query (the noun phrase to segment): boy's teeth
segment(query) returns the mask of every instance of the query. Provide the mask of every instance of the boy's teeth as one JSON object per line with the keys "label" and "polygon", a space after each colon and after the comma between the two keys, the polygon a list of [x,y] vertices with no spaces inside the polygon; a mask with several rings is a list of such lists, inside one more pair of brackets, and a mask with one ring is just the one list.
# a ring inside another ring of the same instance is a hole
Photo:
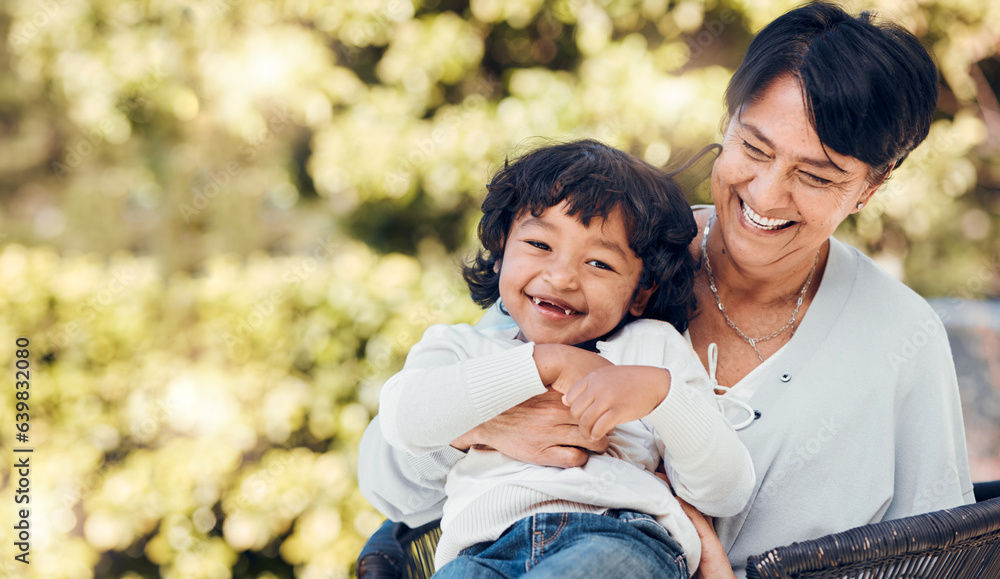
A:
{"label": "boy's teeth", "polygon": [[[537,305],[540,305],[543,301],[536,297],[532,297],[533,302]],[[567,316],[571,315],[573,312],[573,310],[567,309],[563,309],[563,310]]]}
{"label": "boy's teeth", "polygon": [[787,224],[790,223],[790,220],[767,218],[761,216],[753,210],[744,202],[742,206],[744,216],[755,226],[762,229],[769,230],[773,230],[778,229]]}

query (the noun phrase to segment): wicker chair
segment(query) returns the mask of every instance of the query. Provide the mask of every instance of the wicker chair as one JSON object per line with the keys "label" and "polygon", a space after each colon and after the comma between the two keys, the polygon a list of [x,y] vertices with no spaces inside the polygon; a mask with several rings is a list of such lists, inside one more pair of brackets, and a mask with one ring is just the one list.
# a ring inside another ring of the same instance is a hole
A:
{"label": "wicker chair", "polygon": [[[901,519],[872,524],[812,540],[776,548],[748,559],[747,578],[793,578],[800,579],[840,578],[919,579],[943,578],[1000,579],[1000,481],[975,484],[977,503]],[[412,529],[403,524],[386,521],[367,542],[358,559],[358,577],[365,579],[426,579],[433,574],[434,551],[440,532],[437,521]]]}
{"label": "wicker chair", "polygon": [[437,520],[413,529],[403,524],[387,520],[369,539],[359,556],[357,566],[357,578],[362,579],[427,579],[434,573],[434,554],[441,531]]}
{"label": "wicker chair", "polygon": [[892,578],[964,578],[973,579],[1000,578],[1000,498],[910,517],[872,524],[812,540],[776,548],[748,559],[747,579],[777,579]]}

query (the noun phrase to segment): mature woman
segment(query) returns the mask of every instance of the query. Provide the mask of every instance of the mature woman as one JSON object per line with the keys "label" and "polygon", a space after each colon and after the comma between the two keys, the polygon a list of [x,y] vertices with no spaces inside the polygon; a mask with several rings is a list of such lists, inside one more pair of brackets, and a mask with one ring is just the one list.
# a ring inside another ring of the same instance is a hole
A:
{"label": "mature woman", "polygon": [[[711,178],[715,206],[695,209],[701,232],[690,248],[703,264],[696,286],[700,310],[689,326],[690,339],[708,371],[730,396],[749,403],[758,418],[739,432],[753,459],[758,480],[752,500],[739,516],[715,521],[715,529],[734,569],[740,574],[749,554],[865,524],[972,502],[972,495],[955,372],[943,325],[924,300],[879,269],[871,260],[830,236],[848,215],[862,210],[896,166],[926,137],[937,98],[936,67],[914,36],[894,25],[872,22],[867,13],[854,18],[831,4],[813,4],[782,15],[758,34],[727,89],[728,122]],[[527,462],[573,467],[607,442],[584,440],[556,396],[534,398],[467,433],[450,448],[425,456],[405,456],[385,446],[375,421],[362,442],[359,479],[366,498],[390,517],[413,525],[439,518],[444,473],[470,444],[486,444]]]}

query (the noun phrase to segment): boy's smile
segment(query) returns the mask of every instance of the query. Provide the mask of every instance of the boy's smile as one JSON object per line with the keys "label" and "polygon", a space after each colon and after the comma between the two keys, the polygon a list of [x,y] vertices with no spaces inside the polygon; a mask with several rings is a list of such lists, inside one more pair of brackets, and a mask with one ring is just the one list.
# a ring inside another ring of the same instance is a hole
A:
{"label": "boy's smile", "polygon": [[550,313],[558,318],[561,313],[566,316],[570,316],[578,312],[561,301],[555,298],[549,297],[542,297],[535,295],[530,296],[537,307],[546,312]]}
{"label": "boy's smile", "polygon": [[624,224],[618,211],[612,212],[607,219],[593,218],[587,228],[574,217],[566,214],[566,201],[548,208],[537,218],[526,212],[515,220],[506,241],[502,262],[498,262],[500,273],[499,289],[503,304],[527,340],[537,343],[577,344],[600,337],[613,330],[629,310],[635,315],[640,315],[653,289],[635,291],[643,269],[642,263],[629,246]]}

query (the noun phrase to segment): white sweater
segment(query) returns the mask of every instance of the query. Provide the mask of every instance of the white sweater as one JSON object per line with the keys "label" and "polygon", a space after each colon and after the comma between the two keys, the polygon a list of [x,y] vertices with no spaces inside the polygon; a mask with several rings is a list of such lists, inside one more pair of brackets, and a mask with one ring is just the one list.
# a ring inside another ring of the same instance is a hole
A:
{"label": "white sweater", "polygon": [[[753,466],[748,453],[720,411],[708,377],[688,343],[671,325],[661,322],[640,319],[597,347],[612,363],[659,366],[670,370],[671,384],[668,396],[646,419],[621,425],[614,431],[608,452],[592,456],[584,467],[565,469],[520,463],[495,451],[471,450],[451,468],[446,481],[441,536],[435,562],[439,568],[468,546],[497,539],[506,528],[528,515],[543,512],[603,512],[609,508],[624,508],[654,515],[684,550],[692,574],[700,558],[700,543],[696,531],[665,484],[653,475],[662,457],[676,493],[705,513],[725,517],[741,511],[754,484]],[[467,325],[432,326],[409,354],[404,369],[385,384],[381,396],[380,421],[385,441],[402,451],[419,456],[440,451],[458,436],[529,398],[545,392],[532,357],[533,344],[516,341],[517,327],[482,331]]]}

